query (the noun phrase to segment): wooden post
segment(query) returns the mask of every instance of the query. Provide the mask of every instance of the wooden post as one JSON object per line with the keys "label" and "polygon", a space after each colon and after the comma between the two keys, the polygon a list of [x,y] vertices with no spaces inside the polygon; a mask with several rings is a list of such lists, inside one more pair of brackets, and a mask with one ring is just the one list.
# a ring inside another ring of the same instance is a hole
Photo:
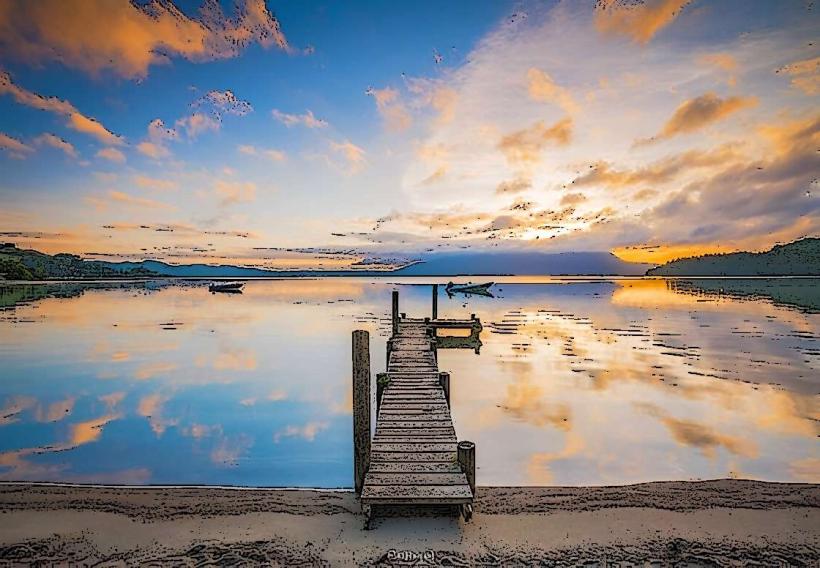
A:
{"label": "wooden post", "polygon": [[457,450],[458,462],[462,470],[465,474],[473,495],[475,495],[475,443],[468,441],[462,441],[458,443]]}
{"label": "wooden post", "polygon": [[399,310],[399,292],[395,289],[392,293],[392,309],[391,313],[392,321],[392,334],[397,336],[398,332]]}
{"label": "wooden post", "polygon": [[352,334],[353,386],[353,427],[354,449],[354,485],[356,494],[360,496],[363,486],[365,475],[369,467],[371,443],[370,435],[371,431],[370,363],[369,342],[369,332],[362,330],[355,330]]}
{"label": "wooden post", "polygon": [[438,284],[433,284],[432,289],[432,319],[438,319]]}
{"label": "wooden post", "polygon": [[376,382],[377,386],[377,418],[380,408],[383,394],[386,387],[388,383],[388,377],[387,373],[378,373]]}
{"label": "wooden post", "polygon": [[390,360],[390,358],[392,351],[393,340],[389,338],[386,342],[386,355],[385,366],[389,368]]}
{"label": "wooden post", "polygon": [[439,381],[442,387],[448,407],[450,407],[450,372],[439,372]]}

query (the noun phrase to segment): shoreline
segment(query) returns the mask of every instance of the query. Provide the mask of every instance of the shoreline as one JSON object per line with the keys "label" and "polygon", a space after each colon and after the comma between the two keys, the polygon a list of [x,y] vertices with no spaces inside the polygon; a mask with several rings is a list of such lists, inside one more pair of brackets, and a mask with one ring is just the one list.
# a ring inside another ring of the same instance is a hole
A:
{"label": "shoreline", "polygon": [[140,487],[11,483],[0,484],[0,563],[64,562],[117,564],[262,563],[277,565],[532,565],[581,565],[585,562],[622,561],[660,566],[683,562],[725,565],[741,561],[754,561],[764,565],[813,565],[820,556],[820,485],[723,479],[706,481],[651,482],[634,485],[590,487],[478,487],[473,520],[469,524],[440,512],[384,510],[366,532],[356,496],[349,489],[333,490],[189,486],[148,486]]}

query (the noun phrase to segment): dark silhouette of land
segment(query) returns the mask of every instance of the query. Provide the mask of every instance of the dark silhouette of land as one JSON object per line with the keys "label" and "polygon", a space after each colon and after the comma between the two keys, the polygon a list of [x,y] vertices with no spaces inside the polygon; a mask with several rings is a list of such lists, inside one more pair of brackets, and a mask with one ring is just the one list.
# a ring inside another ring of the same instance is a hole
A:
{"label": "dark silhouette of land", "polygon": [[706,255],[675,260],[658,267],[648,270],[646,274],[650,276],[820,276],[820,238],[804,238],[787,244],[777,245],[768,251],[759,253],[745,252]]}

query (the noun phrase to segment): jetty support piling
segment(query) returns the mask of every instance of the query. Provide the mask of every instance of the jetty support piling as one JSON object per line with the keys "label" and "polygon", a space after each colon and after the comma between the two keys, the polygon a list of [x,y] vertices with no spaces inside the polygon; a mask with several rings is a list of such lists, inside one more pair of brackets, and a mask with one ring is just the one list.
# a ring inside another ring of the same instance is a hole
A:
{"label": "jetty support piling", "polygon": [[474,497],[475,493],[475,444],[470,441],[460,441],[457,446],[457,456],[458,462],[467,478],[468,483],[473,494]]}
{"label": "jetty support piling", "polygon": [[369,467],[371,448],[371,413],[369,333],[364,330],[357,330],[352,332],[353,394],[353,426],[354,448],[354,486],[357,496],[361,495],[365,477]]}
{"label": "jetty support piling", "polygon": [[434,320],[438,318],[438,284],[432,284],[432,319]]}
{"label": "jetty support piling", "polygon": [[451,407],[450,400],[450,372],[439,372],[439,382],[444,392],[446,402],[448,407]]}
{"label": "jetty support piling", "polygon": [[393,336],[398,335],[399,311],[399,292],[396,290],[392,290],[392,307],[391,312],[392,328],[392,332]]}

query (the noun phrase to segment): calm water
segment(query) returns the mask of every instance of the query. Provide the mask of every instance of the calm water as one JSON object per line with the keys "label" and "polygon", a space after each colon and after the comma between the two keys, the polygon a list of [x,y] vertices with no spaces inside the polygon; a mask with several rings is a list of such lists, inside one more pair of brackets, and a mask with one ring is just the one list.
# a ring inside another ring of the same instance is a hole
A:
{"label": "calm water", "polygon": [[[383,369],[391,289],[400,289],[402,310],[413,316],[430,315],[430,287],[411,281],[328,279],[250,282],[242,295],[209,294],[203,286],[161,284],[16,286],[0,290],[0,479],[143,484],[189,483],[337,487],[352,486],[350,331],[369,329],[374,373]],[[767,480],[820,482],[818,387],[820,383],[820,289],[816,280],[682,281],[645,280],[573,281],[510,279],[496,287],[497,298],[439,298],[440,316],[466,317],[475,312],[484,322],[480,355],[469,349],[439,351],[440,368],[452,372],[452,405],[458,436],[477,443],[478,482],[485,485],[598,484],[734,476]]]}

